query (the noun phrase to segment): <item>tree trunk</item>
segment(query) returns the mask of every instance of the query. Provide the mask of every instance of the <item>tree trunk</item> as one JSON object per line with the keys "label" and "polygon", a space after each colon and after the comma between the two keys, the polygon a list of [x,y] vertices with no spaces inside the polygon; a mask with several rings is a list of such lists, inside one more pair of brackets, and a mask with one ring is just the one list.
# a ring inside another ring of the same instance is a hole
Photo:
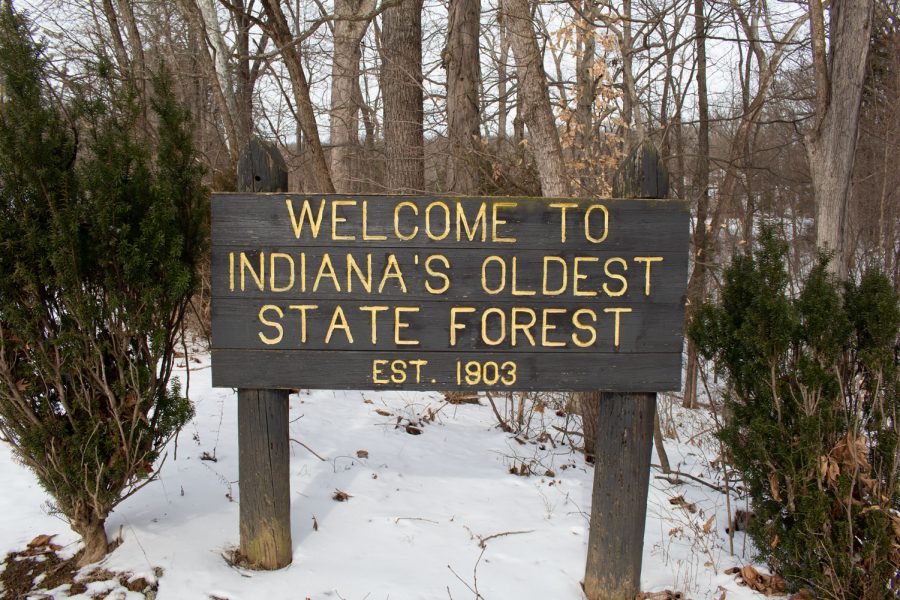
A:
{"label": "tree trunk", "polygon": [[[230,78],[222,79],[221,65],[217,66],[219,59],[211,57],[207,45],[207,40],[215,39],[217,33],[211,33],[208,29],[208,25],[201,9],[194,0],[176,0],[177,5],[194,37],[202,47],[197,49],[199,59],[211,88],[216,105],[221,115],[225,131],[225,143],[233,164],[236,167],[240,147],[234,117],[236,106],[233,89]],[[213,45],[214,54],[218,57],[220,49]],[[225,69],[227,74],[227,62]],[[217,32],[220,38],[221,33]]]}
{"label": "tree trunk", "polygon": [[450,160],[447,189],[451,192],[467,195],[477,195],[480,186],[476,155],[479,150],[480,130],[478,91],[480,62],[479,51],[480,0],[450,0],[448,42],[443,54],[444,64],[447,71],[447,105],[449,126]]}
{"label": "tree trunk", "polygon": [[381,44],[383,62],[381,80],[382,93],[384,101],[384,132],[387,169],[386,184],[390,193],[412,193],[425,191],[424,167],[422,45],[421,24],[422,0],[401,0],[398,5],[391,7],[384,11]]}
{"label": "tree trunk", "polygon": [[102,560],[108,554],[108,542],[104,526],[106,518],[99,518],[91,508],[85,508],[82,512],[86,514],[78,516],[72,520],[71,526],[74,531],[81,536],[84,546],[78,560],[78,566],[82,567]]}
{"label": "tree trunk", "polygon": [[826,69],[823,10],[822,0],[810,0],[810,8],[814,71],[816,79],[816,125],[805,139],[816,206],[816,242],[819,247],[836,253],[830,269],[841,278],[846,276],[847,254],[853,250],[845,246],[845,232],[846,214],[851,188],[851,179],[857,139],[860,107],[869,46],[874,2],[870,0],[845,0],[831,4],[830,21],[830,54]]}
{"label": "tree trunk", "polygon": [[596,436],[600,417],[599,393],[595,392],[583,392],[575,395],[582,418],[583,444],[584,443],[583,451],[587,462],[593,463],[595,459],[595,449],[597,442]]}
{"label": "tree trunk", "polygon": [[593,126],[594,103],[596,98],[596,88],[594,72],[596,53],[596,31],[593,23],[596,6],[593,0],[587,0],[582,9],[586,19],[580,20],[577,32],[578,53],[576,59],[576,116],[575,149],[579,156],[579,192],[584,195],[591,195],[597,192],[593,185],[591,175],[596,169],[592,151],[595,146]]}
{"label": "tree trunk", "polygon": [[627,148],[635,147],[644,141],[645,134],[633,70],[633,57],[634,51],[631,27],[632,23],[632,9],[631,0],[623,0],[623,11],[622,36],[620,42],[622,50],[623,81],[624,85],[623,96],[623,118],[627,130],[625,138],[628,142]]}
{"label": "tree trunk", "polygon": [[321,144],[313,106],[310,97],[310,91],[298,49],[278,0],[262,0],[262,5],[267,17],[266,30],[268,34],[280,49],[292,83],[298,123],[311,156],[312,168],[316,186],[313,191],[321,193],[335,193],[329,169]]}
{"label": "tree trunk", "polygon": [[503,17],[502,10],[497,15],[500,44],[500,53],[499,62],[497,66],[498,74],[498,130],[497,134],[498,140],[504,140],[507,136],[508,108],[509,80],[507,64],[509,57],[509,42]]}
{"label": "tree trunk", "polygon": [[370,21],[362,18],[373,11],[375,6],[375,0],[335,0],[335,13],[338,17],[334,25],[334,45],[332,67],[331,106],[330,124],[331,132],[331,172],[336,191],[340,193],[354,193],[353,180],[354,160],[358,151],[359,105],[356,98],[360,68],[361,50],[360,45]]}
{"label": "tree trunk", "polygon": [[518,84],[522,94],[522,118],[529,131],[528,143],[534,156],[540,178],[543,197],[569,197],[569,180],[563,160],[561,146],[551,105],[543,63],[532,23],[528,0],[502,0],[503,17],[507,27],[516,64]]}
{"label": "tree trunk", "polygon": [[[704,299],[706,287],[706,266],[709,255],[707,244],[708,238],[706,224],[709,202],[709,115],[706,70],[706,23],[704,11],[704,0],[694,0],[695,16],[695,39],[697,68],[696,73],[698,100],[698,152],[693,187],[697,198],[696,219],[693,237],[693,269],[687,286],[687,305],[685,315],[685,328],[690,323],[695,307],[699,306]],[[684,408],[694,408],[697,404],[698,353],[694,343],[688,336],[687,343],[687,361],[683,401]]]}

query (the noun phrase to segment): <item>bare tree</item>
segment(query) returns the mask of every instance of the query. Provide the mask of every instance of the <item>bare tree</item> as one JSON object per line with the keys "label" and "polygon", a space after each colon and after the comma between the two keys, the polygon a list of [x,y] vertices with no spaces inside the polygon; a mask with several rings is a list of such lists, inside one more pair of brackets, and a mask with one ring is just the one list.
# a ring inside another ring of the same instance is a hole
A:
{"label": "bare tree", "polygon": [[845,224],[857,138],[860,106],[872,24],[874,0],[846,0],[831,3],[827,51],[824,15],[824,2],[820,0],[809,0],[809,11],[812,41],[812,53],[816,93],[814,126],[805,139],[816,204],[816,241],[818,246],[834,252],[836,256],[830,267],[839,275],[846,275],[847,263],[845,240]]}
{"label": "bare tree", "polygon": [[521,109],[517,110],[529,131],[528,143],[532,150],[540,177],[543,195],[549,197],[565,197],[569,195],[569,179],[562,156],[562,152],[555,120],[552,110],[542,58],[533,29],[531,14],[527,0],[503,0],[502,8],[516,64],[518,87],[522,95]]}
{"label": "bare tree", "polygon": [[265,22],[261,23],[278,48],[291,78],[297,121],[306,141],[312,164],[312,171],[314,179],[315,191],[323,193],[333,193],[334,189],[330,172],[321,143],[307,79],[304,70],[298,45],[299,41],[293,35],[278,0],[262,0],[262,6],[267,18]]}
{"label": "bare tree", "polygon": [[390,193],[411,193],[423,191],[425,187],[424,164],[422,46],[422,0],[403,0],[384,11],[381,39],[382,65],[381,81],[384,109],[384,134],[387,171],[386,183]]}
{"label": "bare tree", "polygon": [[334,44],[332,66],[330,127],[331,131],[331,160],[332,176],[336,190],[341,193],[353,192],[353,162],[358,150],[359,142],[358,134],[360,105],[357,98],[359,84],[361,52],[360,45],[373,15],[375,7],[375,0],[335,0]]}
{"label": "bare tree", "polygon": [[447,190],[461,194],[474,195],[479,192],[479,176],[476,155],[480,148],[479,84],[480,78],[479,34],[480,24],[480,0],[450,0],[448,41],[442,56],[447,73],[447,106],[450,147],[450,161]]}

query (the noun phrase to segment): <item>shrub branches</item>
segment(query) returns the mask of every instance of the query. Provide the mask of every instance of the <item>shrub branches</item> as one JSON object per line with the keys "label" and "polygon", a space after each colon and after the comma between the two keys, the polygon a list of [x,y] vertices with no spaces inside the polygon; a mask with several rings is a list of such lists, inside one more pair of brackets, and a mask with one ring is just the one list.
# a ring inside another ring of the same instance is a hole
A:
{"label": "shrub branches", "polygon": [[170,385],[176,334],[196,282],[196,264],[205,244],[206,194],[200,182],[202,171],[194,158],[188,115],[176,102],[166,75],[155,77],[152,107],[156,119],[157,141],[152,147],[137,124],[141,111],[134,93],[115,84],[102,66],[95,90],[77,90],[65,105],[53,97],[40,47],[32,41],[27,21],[7,4],[0,11],[0,380],[0,433],[52,496],[56,506],[85,541],[82,564],[97,560],[108,551],[103,523],[113,507],[151,477],[163,446],[191,416],[191,405],[181,396],[177,379]]}

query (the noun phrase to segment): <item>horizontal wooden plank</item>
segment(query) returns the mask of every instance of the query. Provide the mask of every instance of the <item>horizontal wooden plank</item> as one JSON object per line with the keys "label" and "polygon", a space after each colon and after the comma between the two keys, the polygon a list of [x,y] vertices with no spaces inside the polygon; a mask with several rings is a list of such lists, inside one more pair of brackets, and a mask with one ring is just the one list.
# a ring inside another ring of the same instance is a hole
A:
{"label": "horizontal wooden plank", "polygon": [[258,299],[218,298],[212,305],[213,349],[266,349],[410,351],[425,352],[449,350],[457,351],[582,353],[587,352],[680,352],[682,345],[683,306],[679,303],[630,306],[571,302],[537,306],[524,302],[375,302],[371,300],[321,301],[313,304],[287,300],[270,303]]}
{"label": "horizontal wooden plank", "polygon": [[[331,247],[394,247],[437,248],[462,247],[556,249],[583,249],[638,252],[687,252],[690,216],[686,203],[667,200],[612,199],[586,200],[539,198],[468,198],[425,196],[390,196],[267,194],[214,194],[212,202],[212,246],[233,245],[249,248],[292,245],[298,241],[295,224],[303,244]],[[590,235],[601,242],[592,243],[585,236],[585,216]],[[575,205],[564,212],[553,204]],[[311,223],[319,224],[314,237]],[[303,206],[307,200],[308,210],[304,217]],[[561,240],[565,222],[566,240]],[[478,219],[483,204],[483,221]],[[290,200],[293,219],[286,201]]]}
{"label": "horizontal wooden plank", "polygon": [[212,384],[217,387],[235,387],[385,390],[393,389],[416,390],[507,390],[564,391],[597,390],[636,392],[656,392],[680,389],[681,353],[637,354],[524,354],[518,355],[478,353],[415,353],[294,351],[212,350]]}
{"label": "horizontal wooden plank", "polygon": [[542,303],[569,301],[612,303],[633,302],[656,304],[683,303],[687,278],[687,251],[656,253],[650,263],[642,258],[651,255],[605,251],[578,252],[570,250],[545,252],[531,249],[483,249],[455,248],[432,252],[413,248],[389,249],[299,247],[295,245],[250,249],[233,246],[215,247],[212,257],[212,298],[231,297],[310,300],[385,299],[462,301],[467,300],[512,300]]}

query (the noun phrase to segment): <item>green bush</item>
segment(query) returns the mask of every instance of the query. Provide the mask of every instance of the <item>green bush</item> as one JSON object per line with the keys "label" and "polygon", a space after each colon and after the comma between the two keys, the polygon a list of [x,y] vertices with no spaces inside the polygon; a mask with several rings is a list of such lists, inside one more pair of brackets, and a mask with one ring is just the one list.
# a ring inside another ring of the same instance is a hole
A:
{"label": "green bush", "polygon": [[46,63],[25,19],[5,3],[0,12],[0,345],[0,433],[52,497],[55,505],[85,542],[81,563],[96,561],[108,551],[104,522],[113,507],[152,478],[163,446],[192,415],[190,403],[182,397],[177,380],[170,382],[177,332],[196,281],[196,263],[204,248],[207,196],[200,182],[202,172],[195,159],[187,113],[176,103],[167,77],[155,78],[150,110],[144,110],[135,94],[117,84],[103,68],[91,85],[91,91],[53,88],[46,80]]}
{"label": "green bush", "polygon": [[718,371],[726,376],[725,423],[719,433],[731,462],[746,482],[755,517],[748,530],[761,556],[795,588],[808,587],[822,598],[896,598],[900,585],[900,494],[898,490],[898,371],[894,356],[900,327],[900,303],[886,276],[870,270],[858,280],[839,284],[828,272],[828,257],[820,257],[795,298],[788,297],[789,277],[785,270],[786,244],[767,228],[754,255],[737,256],[726,271],[719,303],[701,306],[689,332],[705,358],[713,360]]}

